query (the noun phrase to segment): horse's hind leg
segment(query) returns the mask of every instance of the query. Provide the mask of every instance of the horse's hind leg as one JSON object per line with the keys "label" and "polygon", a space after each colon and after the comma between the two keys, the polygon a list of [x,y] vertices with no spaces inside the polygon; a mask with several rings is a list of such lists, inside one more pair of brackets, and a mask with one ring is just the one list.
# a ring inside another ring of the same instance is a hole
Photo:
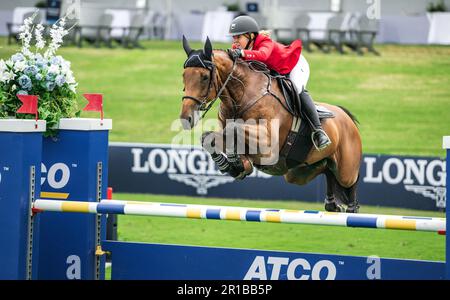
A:
{"label": "horse's hind leg", "polygon": [[330,170],[327,170],[323,173],[325,173],[327,182],[327,191],[325,201],[325,210],[331,212],[344,212],[345,208],[337,201],[335,196],[336,190],[338,183],[337,182],[335,176]]}
{"label": "horse's hind leg", "polygon": [[284,175],[285,180],[290,183],[301,185],[305,185],[312,180],[317,176],[325,171],[327,167],[327,159],[322,160],[317,162],[311,165],[303,166],[298,166],[291,169]]}
{"label": "horse's hind leg", "polygon": [[357,213],[359,210],[359,205],[356,194],[358,181],[359,181],[359,174],[356,182],[349,188],[344,188],[348,203],[347,206],[346,212],[351,213]]}
{"label": "horse's hind leg", "polygon": [[[342,186],[336,179],[335,174],[328,169],[325,173],[327,180],[327,195],[325,201],[325,207],[326,211],[356,213],[358,212],[359,208],[356,192],[357,188],[358,180],[351,186],[347,188]],[[347,205],[347,208],[343,208],[342,204]]]}

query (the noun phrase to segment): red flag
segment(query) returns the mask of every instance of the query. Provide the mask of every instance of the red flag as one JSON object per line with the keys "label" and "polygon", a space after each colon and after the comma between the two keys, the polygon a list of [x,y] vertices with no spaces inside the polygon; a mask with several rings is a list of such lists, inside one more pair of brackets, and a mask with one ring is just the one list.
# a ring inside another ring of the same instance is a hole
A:
{"label": "red flag", "polygon": [[34,95],[22,95],[16,94],[19,99],[23,104],[17,111],[17,113],[31,114],[35,114],[36,118],[37,121],[38,117],[38,96]]}
{"label": "red flag", "polygon": [[89,101],[89,102],[83,110],[84,111],[100,111],[101,113],[101,118],[103,121],[103,103],[102,94],[86,94],[88,93],[82,95]]}

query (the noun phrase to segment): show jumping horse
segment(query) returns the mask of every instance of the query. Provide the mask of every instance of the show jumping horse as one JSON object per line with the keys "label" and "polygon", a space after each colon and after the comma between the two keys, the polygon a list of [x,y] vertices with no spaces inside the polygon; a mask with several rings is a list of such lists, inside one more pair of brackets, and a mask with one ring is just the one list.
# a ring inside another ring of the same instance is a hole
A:
{"label": "show jumping horse", "polygon": [[[200,111],[207,111],[217,98],[221,100],[218,118],[223,129],[227,126],[226,120],[234,120],[238,118],[244,120],[259,120],[278,121],[279,126],[276,130],[266,127],[266,133],[270,139],[276,137],[278,145],[284,145],[290,132],[294,117],[286,108],[286,100],[283,95],[276,80],[264,73],[251,68],[251,64],[240,59],[233,61],[225,50],[213,50],[208,38],[202,50],[192,50],[183,36],[183,47],[188,57],[185,63],[183,76],[184,86],[184,92],[180,117],[185,129],[191,129],[196,125]],[[302,185],[306,184],[320,174],[325,174],[327,181],[327,191],[324,208],[328,211],[335,211],[358,212],[359,205],[356,195],[356,188],[359,176],[359,171],[362,154],[362,145],[356,119],[349,111],[344,108],[324,103],[319,104],[333,113],[335,117],[322,120],[323,128],[333,143],[323,150],[319,151],[313,147],[308,151],[304,162],[292,167],[287,167],[285,158],[279,155],[279,151],[274,153],[277,160],[269,164],[262,165],[261,162],[266,155],[262,153],[239,153],[240,162],[244,167],[244,176],[250,174],[253,170],[253,166],[265,173],[273,175],[283,175],[287,182]],[[249,139],[246,135],[245,144],[249,144]],[[215,137],[225,136],[221,133]],[[225,149],[221,148],[224,154]]]}

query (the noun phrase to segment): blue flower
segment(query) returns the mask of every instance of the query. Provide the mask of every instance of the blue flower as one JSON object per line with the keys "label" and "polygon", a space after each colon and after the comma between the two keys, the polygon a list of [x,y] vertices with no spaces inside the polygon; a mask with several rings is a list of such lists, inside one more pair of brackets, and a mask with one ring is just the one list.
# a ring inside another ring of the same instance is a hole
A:
{"label": "blue flower", "polygon": [[46,86],[47,91],[53,91],[53,90],[55,87],[55,83],[53,82],[48,82],[47,81]]}
{"label": "blue flower", "polygon": [[43,77],[42,74],[39,73],[35,75],[36,80],[40,81],[40,79],[41,81]]}
{"label": "blue flower", "polygon": [[24,69],[24,73],[28,75],[34,75],[39,71],[37,67],[32,65],[33,66],[29,66]]}
{"label": "blue flower", "polygon": [[25,60],[25,58],[22,53],[17,53],[13,55],[12,54],[11,60],[14,62],[21,61]]}
{"label": "blue flower", "polygon": [[46,81],[54,81],[55,77],[56,76],[52,73],[48,73],[45,78]]}
{"label": "blue flower", "polygon": [[18,81],[19,83],[22,87],[24,89],[30,90],[32,87],[32,83],[30,78],[26,75],[23,75],[19,77]]}
{"label": "blue flower", "polygon": [[43,67],[47,65],[48,61],[42,57],[42,55],[38,53],[35,58],[36,62],[36,65],[42,68]]}
{"label": "blue flower", "polygon": [[20,95],[28,95],[28,92],[24,90],[20,90],[15,94]]}
{"label": "blue flower", "polygon": [[59,57],[55,56],[50,59],[50,63],[56,65],[60,65],[61,61],[61,59]]}
{"label": "blue flower", "polygon": [[64,76],[62,75],[58,75],[57,77],[56,75],[55,82],[60,88],[65,82],[66,81]]}

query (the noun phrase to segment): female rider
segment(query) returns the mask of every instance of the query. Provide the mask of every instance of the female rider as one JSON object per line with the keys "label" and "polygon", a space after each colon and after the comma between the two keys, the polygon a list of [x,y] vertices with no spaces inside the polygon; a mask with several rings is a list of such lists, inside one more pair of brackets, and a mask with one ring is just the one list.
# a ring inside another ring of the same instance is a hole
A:
{"label": "female rider", "polygon": [[229,52],[233,59],[241,58],[245,60],[256,60],[265,63],[269,69],[273,70],[282,75],[288,75],[300,94],[301,103],[303,110],[310,122],[313,131],[312,135],[312,139],[315,146],[319,151],[324,149],[332,143],[322,127],[313,101],[305,88],[309,77],[309,67],[307,62],[301,54],[302,46],[301,40],[295,40],[289,46],[285,46],[270,39],[268,35],[263,32],[260,33],[258,24],[254,19],[248,16],[239,16],[234,19],[230,26],[229,35],[233,37],[233,45]]}

